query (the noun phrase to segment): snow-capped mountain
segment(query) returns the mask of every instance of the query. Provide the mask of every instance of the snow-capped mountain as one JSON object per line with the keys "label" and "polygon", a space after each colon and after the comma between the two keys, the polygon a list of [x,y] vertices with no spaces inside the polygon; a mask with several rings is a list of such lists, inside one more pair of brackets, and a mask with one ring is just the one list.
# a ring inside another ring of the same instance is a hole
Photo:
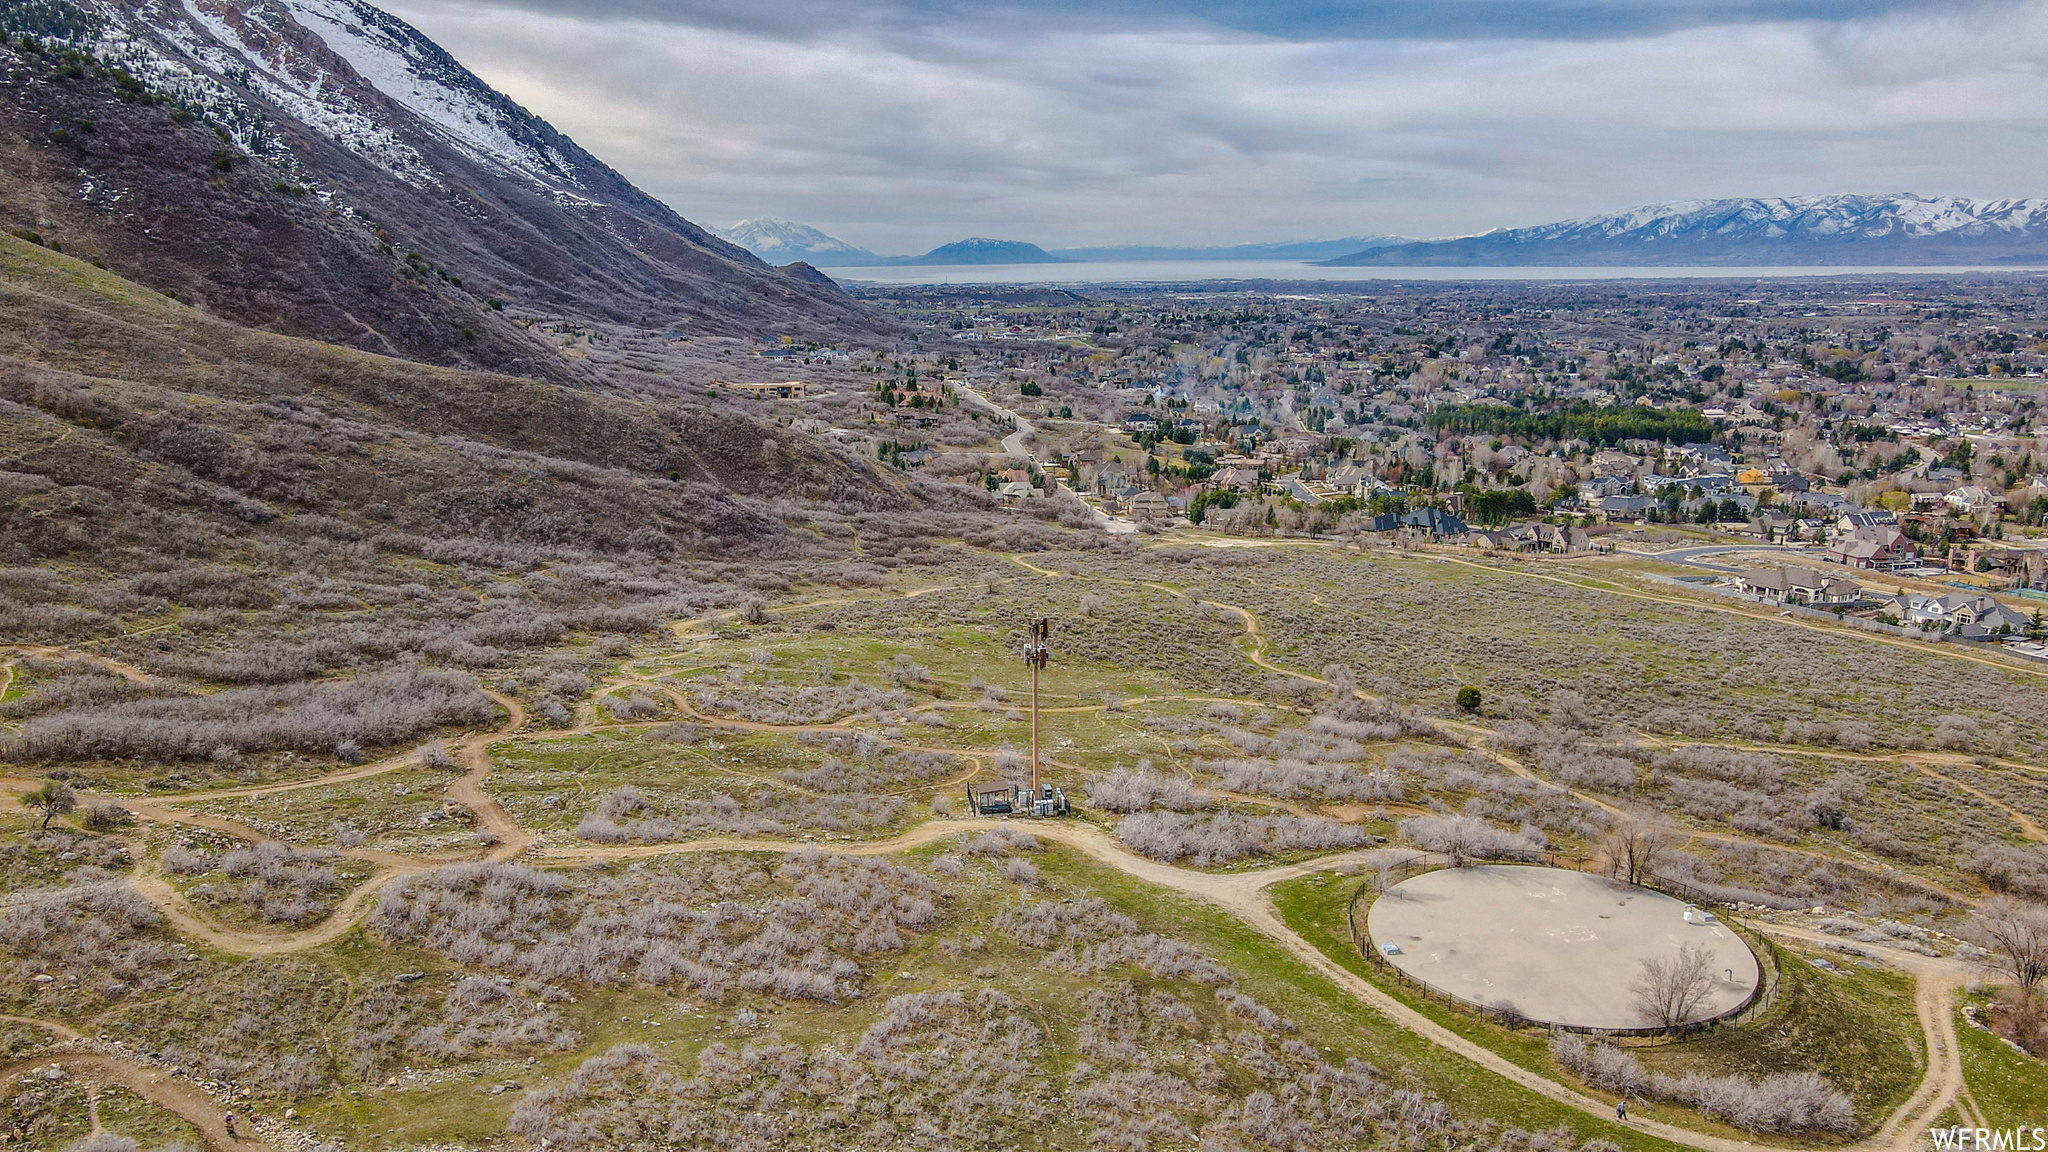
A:
{"label": "snow-capped mountain", "polygon": [[718,236],[742,247],[769,263],[779,265],[795,261],[804,261],[815,265],[840,266],[872,263],[876,258],[874,253],[842,241],[811,226],[773,218],[754,218],[740,221],[729,228],[715,230]]}
{"label": "snow-capped mountain", "polygon": [[1897,194],[1702,200],[1653,205],[1550,224],[1398,245],[1344,256],[1326,263],[1352,265],[1559,265],[1646,264],[1933,265],[1957,263],[2013,263],[2048,259],[2048,199],[1979,200]]}
{"label": "snow-capped mountain", "polygon": [[[472,359],[509,367],[491,336],[510,322],[492,299],[521,311],[749,334],[872,321],[823,278],[781,273],[679,216],[539,118],[489,86],[414,28],[361,0],[0,0],[0,30],[91,54],[84,76],[72,76],[46,47],[0,47],[0,70],[20,77],[0,97],[0,133],[27,141],[35,154],[0,168],[0,219],[38,206],[21,224],[65,237],[152,286],[178,289],[235,318],[434,359]],[[65,125],[90,122],[89,137]]]}

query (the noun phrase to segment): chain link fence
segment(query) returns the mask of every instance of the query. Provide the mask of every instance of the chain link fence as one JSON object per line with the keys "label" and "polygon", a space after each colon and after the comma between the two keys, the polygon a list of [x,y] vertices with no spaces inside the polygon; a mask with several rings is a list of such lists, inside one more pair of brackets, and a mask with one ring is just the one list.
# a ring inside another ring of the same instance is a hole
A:
{"label": "chain link fence", "polygon": [[[1673,1042],[1716,1028],[1755,1018],[1773,1001],[1781,978],[1776,963],[1766,962],[1767,946],[1760,949],[1755,931],[1720,912],[1716,915],[1750,951],[1757,964],[1760,980],[1741,1003],[1711,1017],[1674,1027],[1604,1028],[1531,1020],[1510,1005],[1485,1006],[1440,988],[1390,963],[1371,939],[1365,925],[1365,912],[1380,893],[1418,875],[1447,868],[1484,864],[1508,864],[1549,867],[1590,873],[1595,870],[1559,862],[1563,858],[1546,850],[1524,850],[1485,859],[1457,860],[1435,853],[1420,853],[1400,862],[1379,868],[1361,884],[1347,905],[1347,920],[1353,944],[1375,967],[1426,996],[1459,1010],[1469,1012],[1511,1028],[1535,1025],[1558,1031],[1617,1038],[1624,1037]],[[1722,905],[1720,901],[1680,880],[1657,878],[1635,885],[1702,907]]]}

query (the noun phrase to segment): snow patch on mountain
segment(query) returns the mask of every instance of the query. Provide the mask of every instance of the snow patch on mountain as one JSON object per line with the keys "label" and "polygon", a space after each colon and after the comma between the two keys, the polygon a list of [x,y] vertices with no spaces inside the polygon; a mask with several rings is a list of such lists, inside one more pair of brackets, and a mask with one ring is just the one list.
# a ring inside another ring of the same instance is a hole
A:
{"label": "snow patch on mountain", "polygon": [[351,0],[283,0],[292,15],[375,88],[442,132],[449,141],[472,159],[544,185],[582,187],[570,163],[557,149],[538,143],[482,83],[405,24],[369,5]]}
{"label": "snow patch on mountain", "polygon": [[183,10],[193,23],[166,21],[157,30],[214,73],[242,83],[315,131],[398,178],[418,187],[439,183],[427,159],[376,118],[375,114],[350,94],[338,76],[294,51],[281,20],[289,18],[274,9],[252,8],[246,12],[218,0],[183,0]]}
{"label": "snow patch on mountain", "polygon": [[[75,0],[100,28],[89,48],[227,130],[239,148],[298,170],[288,148],[245,96],[252,93],[314,132],[415,188],[438,186],[443,180],[419,144],[427,133],[478,164],[549,191],[589,191],[569,158],[537,127],[541,123],[483,82],[404,22],[360,0],[145,0],[132,6],[122,0]],[[379,94],[413,115],[414,124],[392,123]]]}
{"label": "snow patch on mountain", "polygon": [[1527,228],[1496,230],[1483,235],[1525,242],[1592,239],[1649,241],[1699,236],[1733,238],[1834,240],[1902,236],[1916,239],[1943,236],[1982,236],[1998,233],[2024,234],[2048,223],[2048,199],[1976,199],[1895,194],[1891,195],[1841,195],[1748,199],[1697,200],[1639,206],[1627,210]]}
{"label": "snow patch on mountain", "polygon": [[715,231],[717,235],[772,263],[785,263],[796,260],[866,259],[873,254],[810,226],[774,218],[755,218],[740,221],[729,228]]}

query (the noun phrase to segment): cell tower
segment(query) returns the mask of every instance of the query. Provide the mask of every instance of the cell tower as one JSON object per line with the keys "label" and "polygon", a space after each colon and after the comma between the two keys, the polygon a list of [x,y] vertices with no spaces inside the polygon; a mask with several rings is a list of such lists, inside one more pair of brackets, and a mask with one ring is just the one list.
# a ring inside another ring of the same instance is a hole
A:
{"label": "cell tower", "polygon": [[1023,659],[1031,671],[1031,741],[1029,790],[1021,795],[1015,787],[979,792],[968,786],[968,799],[972,810],[980,816],[1007,816],[1018,813],[1039,818],[1070,815],[1071,807],[1062,787],[1041,783],[1039,735],[1039,675],[1049,662],[1050,618],[1036,618],[1029,624],[1029,638],[1023,650]]}
{"label": "cell tower", "polygon": [[1037,797],[1040,787],[1039,717],[1039,673],[1049,662],[1050,618],[1040,618],[1030,623],[1030,637],[1023,651],[1023,657],[1031,672],[1031,715],[1030,792],[1033,799]]}

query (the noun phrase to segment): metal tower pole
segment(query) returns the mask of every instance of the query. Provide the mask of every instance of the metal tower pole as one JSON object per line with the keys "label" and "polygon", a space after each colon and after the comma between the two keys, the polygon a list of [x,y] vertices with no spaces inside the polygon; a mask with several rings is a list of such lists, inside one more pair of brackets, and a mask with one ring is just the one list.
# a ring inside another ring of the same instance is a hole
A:
{"label": "metal tower pole", "polygon": [[1032,709],[1031,732],[1031,794],[1034,804],[1037,797],[1039,785],[1039,708],[1038,699],[1039,677],[1039,662],[1034,658],[1032,665]]}
{"label": "metal tower pole", "polygon": [[1024,654],[1032,674],[1031,725],[1031,802],[1035,810],[1040,786],[1039,719],[1039,688],[1040,670],[1047,664],[1050,618],[1037,618],[1030,623],[1030,638]]}

